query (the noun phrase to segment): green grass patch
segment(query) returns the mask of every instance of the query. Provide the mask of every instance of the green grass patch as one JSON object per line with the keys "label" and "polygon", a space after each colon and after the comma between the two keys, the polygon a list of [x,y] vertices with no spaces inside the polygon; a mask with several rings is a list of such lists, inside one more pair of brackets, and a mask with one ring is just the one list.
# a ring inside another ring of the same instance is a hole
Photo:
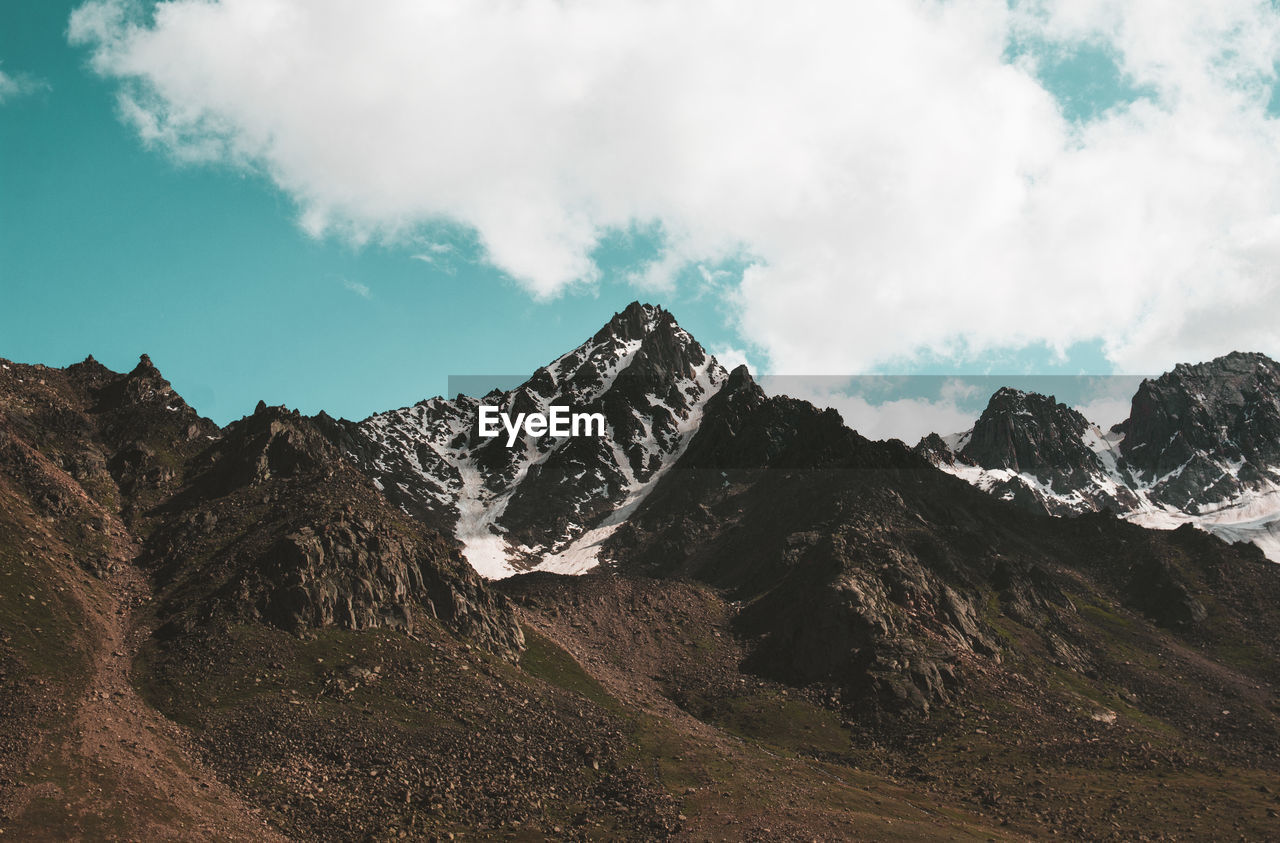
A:
{"label": "green grass patch", "polygon": [[53,563],[37,556],[21,556],[23,544],[10,524],[0,525],[0,613],[0,637],[6,650],[19,661],[27,677],[53,683],[70,693],[79,692],[87,680],[89,666],[88,643],[85,633],[87,621],[81,608],[68,591],[59,590],[58,579],[52,569]]}
{"label": "green grass patch", "polygon": [[711,699],[693,698],[686,707],[698,718],[739,736],[764,743],[791,753],[806,755],[847,755],[850,750],[851,737],[849,731],[841,726],[837,715],[802,698],[773,689]]}
{"label": "green grass patch", "polygon": [[549,639],[525,626],[526,649],[520,659],[519,666],[526,673],[561,688],[583,696],[605,709],[615,714],[624,713],[624,707],[616,700],[593,678],[584,670],[572,656]]}

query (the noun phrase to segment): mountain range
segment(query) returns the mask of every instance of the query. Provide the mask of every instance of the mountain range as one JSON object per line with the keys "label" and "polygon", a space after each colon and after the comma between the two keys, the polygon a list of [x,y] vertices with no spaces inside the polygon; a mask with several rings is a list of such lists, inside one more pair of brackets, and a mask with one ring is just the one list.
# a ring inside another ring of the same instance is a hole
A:
{"label": "mountain range", "polygon": [[1206,363],[1180,366],[1157,378],[1144,380],[1133,397],[1129,417],[1105,431],[1088,421],[1080,412],[1047,396],[1005,388],[996,392],[972,429],[958,435],[925,437],[916,448],[934,464],[988,492],[1030,510],[1059,516],[1106,510],[1144,526],[1167,529],[1188,523],[1230,542],[1245,541],[1259,545],[1271,560],[1280,562],[1280,365],[1261,354],[1233,353]]}
{"label": "mountain range", "polygon": [[[1222,541],[1220,524],[1265,520],[1277,453],[1275,364],[1258,355],[1234,355],[1143,383],[1128,421],[1105,434],[1052,398],[1000,390],[969,434],[907,445],[861,437],[835,411],[762,390],[744,366],[727,373],[665,309],[632,303],[589,339],[512,389],[479,397],[437,398],[355,422],[266,405],[220,429],[188,405],[146,356],[127,374],[88,360],[62,369],[0,361],[0,781],[0,829],[11,839],[819,839],[1269,837],[1280,805],[1280,569],[1254,543]],[[486,439],[475,428],[481,401],[525,413],[560,404],[605,415],[606,437]]]}

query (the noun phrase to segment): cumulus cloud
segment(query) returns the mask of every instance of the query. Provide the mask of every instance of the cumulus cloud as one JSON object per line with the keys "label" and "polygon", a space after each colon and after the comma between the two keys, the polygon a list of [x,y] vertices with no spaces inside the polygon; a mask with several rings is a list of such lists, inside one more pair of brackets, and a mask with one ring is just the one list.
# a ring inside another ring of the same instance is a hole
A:
{"label": "cumulus cloud", "polygon": [[[596,0],[174,0],[151,9],[119,0],[93,0],[72,14],[70,39],[89,48],[97,72],[120,81],[120,110],[144,139],[183,159],[228,162],[264,173],[298,201],[302,223],[312,234],[411,241],[420,228],[444,222],[473,232],[485,258],[543,299],[598,280],[592,253],[604,233],[641,227],[662,232],[662,252],[634,280],[660,290],[684,267],[734,262],[749,267],[729,293],[741,334],[774,371],[812,374],[862,372],[932,356],[966,356],[1038,342],[1058,349],[1096,339],[1119,370],[1152,371],[1238,347],[1280,353],[1275,314],[1280,311],[1280,128],[1268,111],[1280,38],[1280,14],[1268,0],[866,0]],[[1140,93],[1080,122],[1070,121],[1040,72],[1053,59],[1085,49],[1114,58],[1117,85]]]}

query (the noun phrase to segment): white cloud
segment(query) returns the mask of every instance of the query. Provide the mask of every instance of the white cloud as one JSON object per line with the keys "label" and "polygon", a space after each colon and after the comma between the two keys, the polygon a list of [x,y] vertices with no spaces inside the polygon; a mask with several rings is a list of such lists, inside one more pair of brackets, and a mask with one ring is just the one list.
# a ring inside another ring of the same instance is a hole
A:
{"label": "white cloud", "polygon": [[0,69],[0,104],[25,95],[49,89],[48,83],[24,74],[15,75],[7,73]]}
{"label": "white cloud", "polygon": [[452,257],[456,250],[453,245],[445,242],[430,241],[425,244],[422,251],[412,254],[410,258],[429,264],[439,266],[443,263],[446,269],[449,265],[448,259]]}
{"label": "white cloud", "polygon": [[[660,225],[667,248],[635,281],[660,290],[682,267],[747,257],[754,261],[734,295],[741,331],[778,372],[851,373],[921,354],[975,353],[1040,341],[1056,349],[1096,338],[1121,370],[1150,372],[1238,347],[1279,354],[1280,129],[1267,112],[1280,38],[1280,13],[1266,0],[993,0],[807,0],[378,0],[177,0],[158,6],[151,21],[123,0],[96,0],[72,14],[71,39],[91,47],[97,71],[122,81],[121,110],[145,139],[185,158],[222,160],[263,171],[299,202],[306,230],[355,238],[411,238],[416,229],[444,221],[471,227],[486,258],[542,298],[596,280],[591,251],[605,230]],[[1036,75],[1037,61],[1089,45],[1114,56],[1127,84],[1151,96],[1111,108],[1085,125],[1071,124]],[[1015,40],[1037,49],[1010,64],[1008,48]]]}
{"label": "white cloud", "polygon": [[873,378],[764,376],[760,382],[766,393],[784,395],[808,401],[818,407],[831,407],[839,412],[845,424],[871,439],[897,438],[912,446],[929,433],[951,434],[972,428],[989,395],[983,394],[979,387],[959,379],[944,381],[936,397],[908,396],[911,379]]}
{"label": "white cloud", "polygon": [[365,284],[359,282],[343,278],[342,283],[344,288],[366,299],[370,299],[372,295],[371,289]]}
{"label": "white cloud", "polygon": [[710,350],[712,355],[716,358],[717,362],[727,370],[732,371],[741,365],[747,365],[749,371],[754,370],[749,362],[745,351],[728,345],[721,345]]}
{"label": "white cloud", "polygon": [[1074,406],[1084,417],[1104,430],[1109,430],[1112,426],[1129,417],[1132,403],[1131,399],[1119,398],[1111,398],[1099,399]]}

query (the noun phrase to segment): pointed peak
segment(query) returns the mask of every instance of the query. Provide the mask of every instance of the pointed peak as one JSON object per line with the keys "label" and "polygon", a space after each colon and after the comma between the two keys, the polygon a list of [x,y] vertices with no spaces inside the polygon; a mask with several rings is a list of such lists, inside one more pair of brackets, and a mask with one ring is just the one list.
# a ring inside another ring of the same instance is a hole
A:
{"label": "pointed peak", "polygon": [[1026,409],[1051,412],[1065,410],[1074,413],[1075,411],[1058,402],[1055,395],[1047,395],[1036,392],[1030,392],[1007,386],[998,389],[991,397],[982,415],[997,414]]}
{"label": "pointed peak", "polygon": [[957,455],[945,439],[937,433],[930,433],[920,439],[912,450],[935,466],[954,465],[957,461]]}
{"label": "pointed peak", "polygon": [[615,314],[593,339],[599,342],[612,336],[624,341],[641,340],[659,325],[667,324],[675,325],[675,321],[671,314],[660,306],[634,301],[625,308]]}
{"label": "pointed peak", "polygon": [[731,389],[737,389],[748,384],[753,384],[754,380],[746,364],[737,365],[729,374],[726,383],[726,388]]}
{"label": "pointed peak", "polygon": [[1038,393],[1031,393],[1014,387],[1002,386],[994,392],[989,402],[990,405],[1013,402],[1020,402],[1041,397]]}
{"label": "pointed peak", "polygon": [[615,318],[619,317],[636,318],[634,317],[647,318],[651,318],[658,313],[665,311],[659,306],[647,303],[643,303],[638,300],[634,300],[629,304],[620,313],[615,314]]}
{"label": "pointed peak", "polygon": [[67,367],[67,371],[79,375],[87,375],[93,378],[99,378],[115,374],[102,364],[90,353],[84,360],[78,363],[74,363]]}
{"label": "pointed peak", "polygon": [[130,377],[160,377],[160,372],[154,364],[148,354],[144,353],[140,355],[139,362],[130,373]]}

